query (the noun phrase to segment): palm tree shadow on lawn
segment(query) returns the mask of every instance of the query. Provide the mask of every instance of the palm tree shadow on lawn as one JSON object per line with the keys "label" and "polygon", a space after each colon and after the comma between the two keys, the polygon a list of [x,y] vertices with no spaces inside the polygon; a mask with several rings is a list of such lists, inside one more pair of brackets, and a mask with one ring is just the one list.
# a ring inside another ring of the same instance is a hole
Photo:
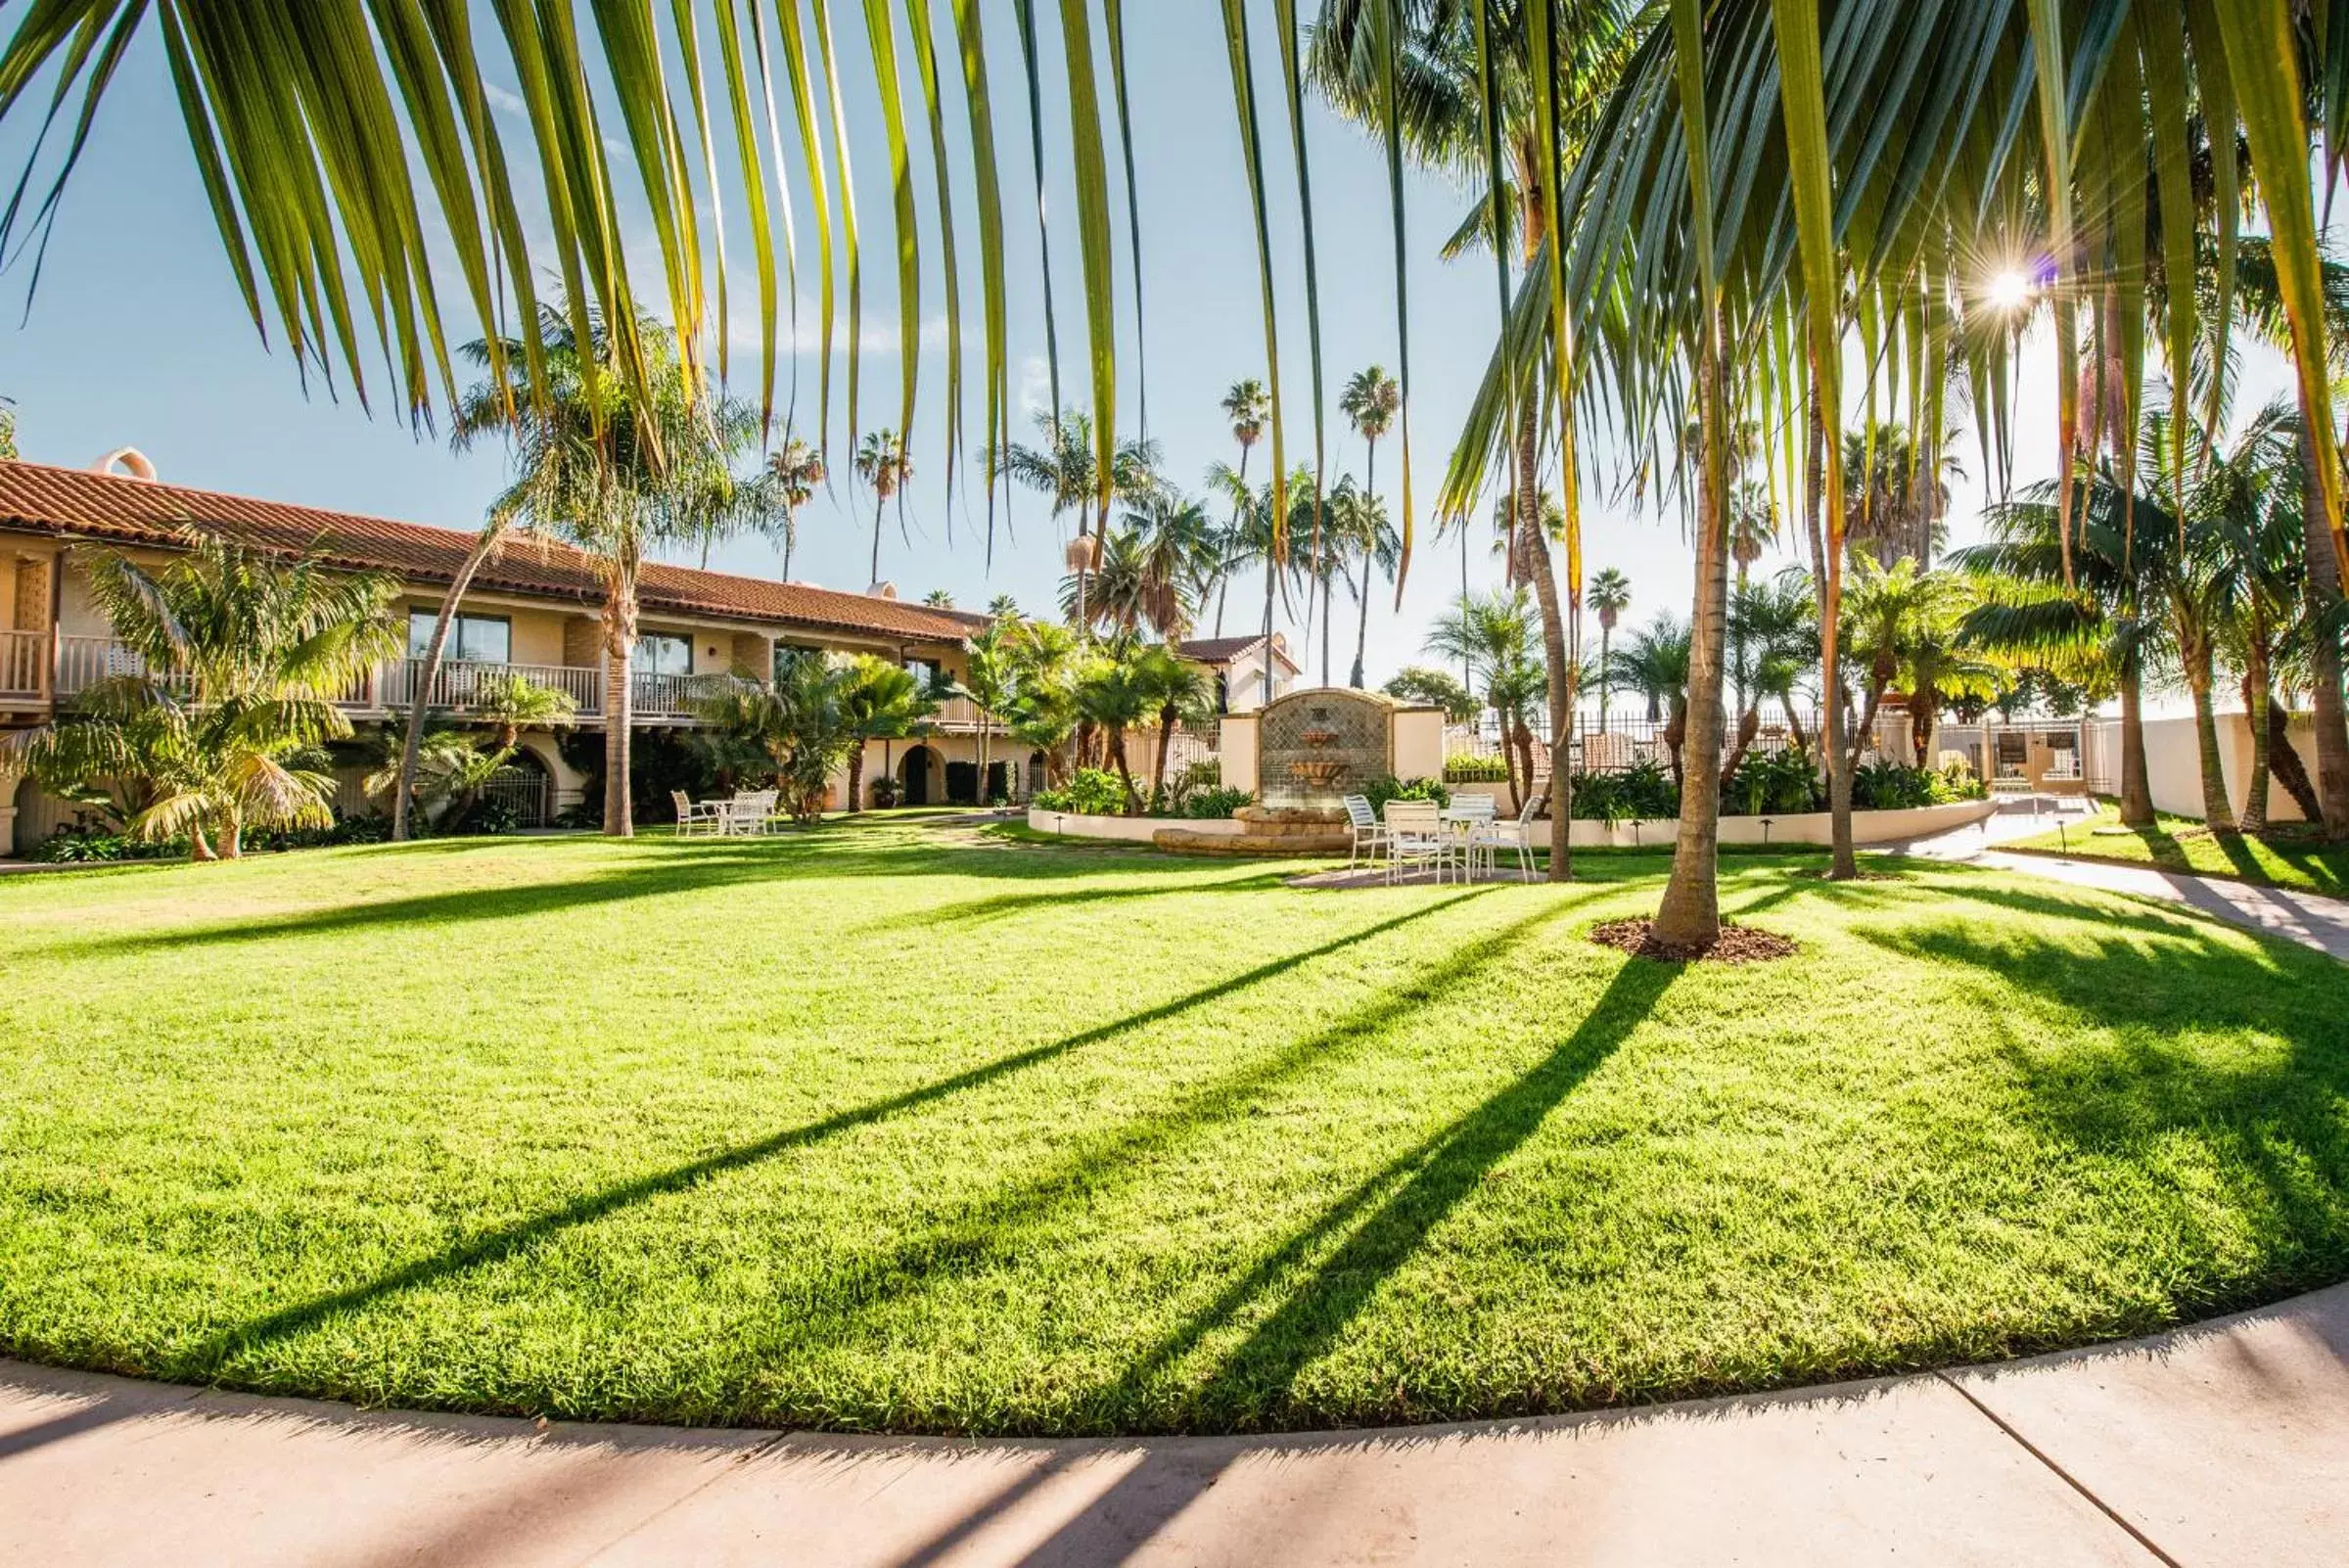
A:
{"label": "palm tree shadow on lawn", "polygon": [[211,1337],[161,1368],[165,1376],[214,1377],[238,1355],[316,1326],[334,1316],[365,1309],[383,1299],[525,1251],[541,1240],[655,1198],[963,1093],[1135,1030],[1160,1023],[1348,948],[1443,912],[1481,895],[1468,893],[1424,904],[1151,1007],[969,1069],[959,1074],[594,1192],[552,1210],[498,1227],[432,1257],[401,1266],[361,1283],[248,1320]]}
{"label": "palm tree shadow on lawn", "polygon": [[[2318,952],[2204,929],[2187,920],[2115,921],[2104,907],[2073,907],[2080,932],[2061,941],[2034,929],[1945,921],[1897,932],[1863,929],[1860,936],[1890,952],[1929,960],[1949,972],[1979,971],[1987,1024],[2036,1125],[2087,1155],[2157,1171],[2198,1147],[2219,1178],[2213,1190],[2191,1194],[2158,1185],[2175,1203],[2166,1212],[2211,1273],[2171,1287],[2184,1315],[2209,1315],[2338,1281],[2349,1268],[2349,968]],[[2096,1039],[2014,1016],[2010,997],[2019,989],[2112,1036]],[[2110,1325],[2114,1335],[2168,1327],[2168,1317],[2147,1315]],[[2209,1038],[2238,1031],[2278,1043],[2267,1051]],[[2196,1208],[2222,1203],[2227,1219],[2217,1227]],[[1986,902],[2017,902],[1999,890],[1982,890]]]}
{"label": "palm tree shadow on lawn", "polygon": [[[377,899],[204,925],[69,938],[42,950],[63,954],[120,954],[249,943],[377,929],[525,920],[637,899],[781,880],[941,874],[1052,884],[1036,894],[997,896],[963,905],[931,905],[907,912],[901,920],[916,925],[944,919],[982,919],[1027,906],[1263,889],[1274,879],[1261,872],[1201,882],[1196,863],[1148,864],[1133,858],[1076,856],[1061,864],[1041,868],[1011,852],[947,851],[918,844],[848,848],[838,841],[808,840],[680,846],[679,851],[583,876]],[[1162,872],[1137,886],[1083,887],[1094,878]]]}

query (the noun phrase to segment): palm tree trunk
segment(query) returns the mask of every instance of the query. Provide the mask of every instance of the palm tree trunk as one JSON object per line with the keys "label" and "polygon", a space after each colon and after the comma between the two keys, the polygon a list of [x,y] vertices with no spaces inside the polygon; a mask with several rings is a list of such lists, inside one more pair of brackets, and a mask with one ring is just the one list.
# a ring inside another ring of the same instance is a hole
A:
{"label": "palm tree trunk", "polygon": [[1823,475],[1823,442],[1828,438],[1816,374],[1809,396],[1805,509],[1806,529],[1819,597],[1822,647],[1821,744],[1827,776],[1831,853],[1829,879],[1852,880],[1859,876],[1852,817],[1854,750],[1845,735],[1849,720],[1840,669],[1841,559],[1830,559],[1825,540]]}
{"label": "palm tree trunk", "polygon": [[862,791],[862,776],[865,759],[866,741],[860,737],[850,752],[847,761],[848,781],[846,810],[852,813],[861,810]]}
{"label": "palm tree trunk", "polygon": [[1718,305],[1711,305],[1699,352],[1698,381],[1701,424],[1708,448],[1697,512],[1696,577],[1692,607],[1686,727],[1678,837],[1673,868],[1652,929],[1656,942],[1673,947],[1709,948],[1720,936],[1717,861],[1725,715],[1723,709],[1728,556],[1726,534],[1726,408]]}
{"label": "palm tree trunk", "polygon": [[637,621],[636,581],[632,572],[617,573],[608,587],[603,613],[605,667],[604,717],[606,728],[604,835],[612,837],[633,837],[630,766],[632,735],[632,652]]}
{"label": "palm tree trunk", "polygon": [[787,505],[784,520],[784,549],[782,563],[782,578],[788,582],[791,578],[791,568],[796,539],[796,512]]}
{"label": "palm tree trunk", "polygon": [[874,534],[868,587],[876,585],[881,581],[879,574],[879,560],[883,524],[883,511],[887,497],[877,492]]}
{"label": "palm tree trunk", "polygon": [[1373,563],[1371,554],[1366,549],[1362,558],[1362,578],[1359,608],[1358,640],[1350,675],[1350,686],[1357,690],[1365,689],[1365,664],[1368,598],[1371,586]]}
{"label": "palm tree trunk", "polygon": [[484,529],[444,594],[411,697],[400,763],[393,795],[392,841],[401,843],[410,837],[413,789],[430,696],[439,669],[455,614],[477,574],[498,542],[503,529]]}
{"label": "palm tree trunk", "polygon": [[1109,726],[1105,732],[1104,740],[1114,766],[1124,788],[1128,815],[1138,814],[1140,807],[1139,795],[1130,771],[1126,754],[1124,730],[1119,726]]}
{"label": "palm tree trunk", "polygon": [[[1557,794],[1570,764],[1572,686],[1573,676],[1567,640],[1545,531],[1541,524],[1539,492],[1530,482],[1520,485],[1517,501],[1521,573],[1532,580],[1541,617],[1547,690],[1552,805],[1548,881],[1563,882],[1571,879],[1570,823],[1565,812],[1557,807]],[[1520,473],[1531,477],[1538,459],[1535,399],[1528,398],[1517,433]],[[1533,784],[1529,767],[1528,791]]]}
{"label": "palm tree trunk", "polygon": [[1277,587],[1277,562],[1267,534],[1266,580],[1266,599],[1263,625],[1264,645],[1262,663],[1260,707],[1268,706],[1272,699],[1273,635],[1275,602]]}
{"label": "palm tree trunk", "polygon": [[2264,834],[2268,827],[2270,790],[2271,739],[2269,720],[2269,652],[2262,618],[2255,613],[2247,641],[2245,679],[2251,753],[2245,803],[2240,821],[2241,830],[2248,834]]}
{"label": "palm tree trunk", "polygon": [[1172,736],[1177,715],[1173,705],[1162,706],[1158,727],[1159,732],[1153,778],[1154,782],[1153,795],[1162,800],[1168,798],[1167,774],[1171,753]]}
{"label": "palm tree trunk", "polygon": [[2194,710],[2198,757],[2206,826],[2214,833],[2234,834],[2236,830],[2226,789],[2212,699],[2213,656],[2206,639],[2187,651],[2188,672]]}
{"label": "palm tree trunk", "polygon": [[2276,781],[2281,784],[2308,822],[2319,823],[2323,820],[2322,803],[2289,735],[2290,714],[2270,690],[2267,701],[2270,767]]}
{"label": "palm tree trunk", "polygon": [[[2137,828],[2151,828],[2156,819],[2150,794],[2142,712],[2142,676],[2141,656],[2133,651],[2124,659],[2119,685],[2120,706],[2121,786],[2119,808],[2121,825]],[[1995,757],[1986,763],[1995,772]]]}
{"label": "palm tree trunk", "polygon": [[1602,617],[1601,627],[1600,682],[1598,689],[1598,729],[1603,734],[1606,730],[1609,700],[1613,678],[1611,665],[1611,627]]}
{"label": "palm tree trunk", "polygon": [[[2330,842],[2349,840],[2349,715],[2344,713],[2342,660],[2337,639],[2319,635],[2313,639],[2310,657],[2313,715],[2317,741],[2319,797],[2323,805],[2323,835]],[[2321,505],[2303,504],[2306,566],[2302,586],[2307,617],[2312,624],[2322,624],[2342,597],[2331,541]],[[2308,477],[2307,493],[2316,495],[2314,443],[2304,434],[2301,450]]]}

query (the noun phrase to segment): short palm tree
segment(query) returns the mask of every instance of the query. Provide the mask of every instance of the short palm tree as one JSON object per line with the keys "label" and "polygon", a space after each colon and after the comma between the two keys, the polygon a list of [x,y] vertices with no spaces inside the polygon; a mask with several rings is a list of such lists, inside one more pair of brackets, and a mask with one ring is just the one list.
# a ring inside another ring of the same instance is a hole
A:
{"label": "short palm tree", "polygon": [[869,582],[877,585],[882,580],[879,568],[884,511],[892,497],[898,495],[914,474],[911,459],[898,434],[886,429],[868,434],[859,445],[854,460],[855,471],[875,495],[875,520]]}
{"label": "short palm tree", "polygon": [[314,554],[286,560],[191,531],[187,554],[152,571],[111,550],[92,555],[85,570],[89,596],[138,668],[95,682],[55,722],[8,737],[7,748],[63,794],[131,779],[126,831],[151,840],[187,835],[193,859],[237,858],[246,827],[331,827],[334,779],[311,763],[316,748],[352,734],[335,700],[398,648],[403,632],[392,614],[397,581],[377,573],[331,573]]}
{"label": "short palm tree", "polygon": [[1686,736],[1692,640],[1686,623],[1666,613],[1661,613],[1647,625],[1632,633],[1615,667],[1619,684],[1644,698],[1648,722],[1664,721],[1662,735],[1676,779],[1681,776],[1681,752]]}
{"label": "short palm tree", "polygon": [[857,743],[847,755],[850,811],[861,810],[861,781],[866,741],[903,739],[936,714],[940,699],[911,669],[876,656],[861,655],[847,664],[845,680],[839,694],[846,720]]}
{"label": "short palm tree", "polygon": [[1178,725],[1204,723],[1214,715],[1214,687],[1205,667],[1180,658],[1170,646],[1159,644],[1144,646],[1136,656],[1136,679],[1154,703],[1158,733],[1152,776],[1155,794],[1163,796],[1169,789],[1168,771],[1174,732]]}
{"label": "short palm tree", "polygon": [[1072,691],[1078,718],[1100,734],[1105,755],[1124,787],[1128,815],[1140,813],[1141,801],[1126,752],[1126,735],[1155,717],[1161,703],[1161,689],[1154,681],[1155,668],[1146,646],[1125,636],[1115,636],[1079,666]]}
{"label": "short palm tree", "polygon": [[[1459,662],[1471,672],[1469,684],[1480,689],[1499,721],[1510,787],[1521,801],[1530,790],[1533,770],[1525,714],[1525,706],[1544,690],[1542,668],[1530,655],[1536,638],[1531,602],[1524,588],[1505,594],[1475,595],[1435,619],[1424,643],[1429,652]],[[1521,780],[1518,754],[1521,731],[1528,737]]]}
{"label": "short palm tree", "polygon": [[782,576],[788,581],[791,577],[799,511],[827,480],[827,470],[822,454],[804,440],[793,437],[767,457],[767,474],[775,488],[783,546]]}

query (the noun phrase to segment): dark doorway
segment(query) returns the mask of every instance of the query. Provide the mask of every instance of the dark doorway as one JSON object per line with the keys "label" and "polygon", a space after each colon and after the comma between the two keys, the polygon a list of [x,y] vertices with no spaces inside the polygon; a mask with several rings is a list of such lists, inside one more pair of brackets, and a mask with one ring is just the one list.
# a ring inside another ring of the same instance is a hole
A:
{"label": "dark doorway", "polygon": [[987,774],[986,804],[992,804],[998,801],[1008,802],[1010,798],[1010,775],[1008,763],[993,761],[989,764]]}
{"label": "dark doorway", "polygon": [[901,801],[904,806],[920,807],[932,804],[931,777],[936,755],[926,746],[915,746],[907,751],[900,765]]}
{"label": "dark doorway", "polygon": [[978,804],[978,767],[974,761],[949,761],[944,766],[945,804],[974,806]]}

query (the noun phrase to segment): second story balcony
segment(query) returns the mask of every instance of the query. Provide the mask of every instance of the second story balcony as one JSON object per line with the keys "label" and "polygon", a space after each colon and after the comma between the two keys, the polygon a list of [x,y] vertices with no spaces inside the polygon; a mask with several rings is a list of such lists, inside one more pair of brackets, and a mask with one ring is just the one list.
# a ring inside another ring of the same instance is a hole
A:
{"label": "second story balcony", "polygon": [[[148,672],[136,652],[110,637],[69,636],[56,639],[54,669],[48,633],[0,632],[0,697],[68,701],[103,679]],[[569,694],[579,721],[600,722],[606,714],[604,669],[594,667],[443,661],[435,672],[426,703],[430,710],[461,717],[482,712],[488,692],[517,677]],[[631,717],[647,723],[695,723],[703,704],[748,682],[724,673],[675,674],[635,671],[631,677]],[[384,717],[408,712],[424,677],[424,660],[402,659],[385,662],[340,696],[337,704],[354,717]]]}

